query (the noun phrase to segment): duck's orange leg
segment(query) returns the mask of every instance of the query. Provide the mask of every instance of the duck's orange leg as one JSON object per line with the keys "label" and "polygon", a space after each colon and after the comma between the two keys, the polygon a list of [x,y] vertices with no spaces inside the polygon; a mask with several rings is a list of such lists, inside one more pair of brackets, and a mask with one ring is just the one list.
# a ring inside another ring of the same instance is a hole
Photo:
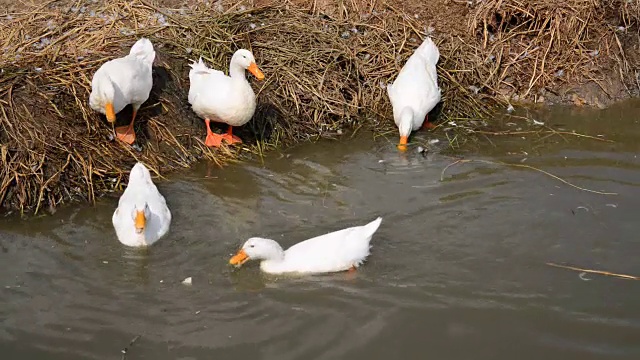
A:
{"label": "duck's orange leg", "polygon": [[222,136],[223,139],[230,144],[241,143],[242,143],[242,140],[238,137],[233,135],[232,132],[232,127],[230,124],[228,127],[227,133],[223,135]]}
{"label": "duck's orange leg", "polygon": [[436,127],[433,123],[429,122],[428,118],[428,114],[427,114],[423,123],[422,127],[423,131],[425,129],[434,129]]}
{"label": "duck's orange leg", "polygon": [[210,119],[205,119],[206,128],[207,134],[205,141],[205,145],[209,147],[219,147],[221,144],[222,139],[222,135],[216,134],[211,131],[210,126]]}
{"label": "duck's orange leg", "polygon": [[133,126],[137,111],[135,108],[132,115],[132,120],[128,126],[124,126],[116,127],[115,130],[117,138],[126,143],[130,145],[134,143],[136,138]]}

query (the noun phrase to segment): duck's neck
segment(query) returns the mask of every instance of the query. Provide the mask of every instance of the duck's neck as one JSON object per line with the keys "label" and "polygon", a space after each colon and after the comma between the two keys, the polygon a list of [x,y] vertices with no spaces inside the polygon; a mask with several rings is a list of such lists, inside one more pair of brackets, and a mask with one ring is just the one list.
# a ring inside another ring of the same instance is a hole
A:
{"label": "duck's neck", "polygon": [[246,81],[245,69],[240,65],[232,61],[230,64],[229,72],[229,76],[235,80],[241,80]]}
{"label": "duck's neck", "polygon": [[264,271],[269,272],[277,272],[281,267],[285,266],[285,252],[280,248],[274,248],[267,258],[263,259],[260,264],[260,266]]}

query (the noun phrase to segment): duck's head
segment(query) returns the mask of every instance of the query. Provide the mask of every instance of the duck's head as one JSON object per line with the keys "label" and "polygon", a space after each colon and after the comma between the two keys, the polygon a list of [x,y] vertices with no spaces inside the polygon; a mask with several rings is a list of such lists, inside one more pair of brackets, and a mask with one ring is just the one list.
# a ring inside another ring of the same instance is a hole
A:
{"label": "duck's head", "polygon": [[398,148],[401,151],[406,151],[407,149],[408,138],[411,133],[413,124],[413,120],[414,114],[412,108],[406,107],[400,112],[400,120],[398,124],[400,138]]}
{"label": "duck's head", "polygon": [[254,237],[247,240],[242,247],[229,261],[230,264],[239,267],[251,259],[258,260],[281,260],[284,256],[284,252],[281,246],[275,240]]}
{"label": "duck's head", "polygon": [[115,96],[115,90],[111,78],[106,73],[100,72],[102,73],[96,73],[94,81],[92,85],[92,91],[90,94],[89,100],[92,107],[104,107],[104,113],[109,123],[114,123],[116,119],[113,103]]}
{"label": "duck's head", "polygon": [[248,50],[244,49],[240,49],[235,52],[232,58],[231,63],[236,64],[247,70],[252,74],[259,80],[262,80],[266,77],[258,67],[256,63],[255,59],[252,53]]}
{"label": "duck's head", "polygon": [[134,205],[132,213],[132,218],[134,223],[135,229],[136,234],[143,234],[147,226],[147,222],[150,217],[150,210],[148,204],[145,202],[143,206]]}

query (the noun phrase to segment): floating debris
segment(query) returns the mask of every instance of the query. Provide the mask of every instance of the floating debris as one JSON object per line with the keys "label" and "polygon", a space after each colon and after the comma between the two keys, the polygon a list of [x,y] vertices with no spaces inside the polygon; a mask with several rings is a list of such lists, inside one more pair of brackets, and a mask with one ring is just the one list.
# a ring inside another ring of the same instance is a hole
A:
{"label": "floating debris", "polygon": [[182,282],[182,284],[187,285],[192,285],[192,277],[189,277],[185,278]]}

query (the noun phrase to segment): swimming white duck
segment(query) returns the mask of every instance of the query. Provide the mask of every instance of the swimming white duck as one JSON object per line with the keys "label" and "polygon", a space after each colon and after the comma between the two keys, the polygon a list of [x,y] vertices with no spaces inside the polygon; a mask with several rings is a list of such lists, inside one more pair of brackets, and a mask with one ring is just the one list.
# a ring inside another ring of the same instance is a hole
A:
{"label": "swimming white duck", "polygon": [[[230,62],[229,71],[229,77],[221,71],[209,68],[203,63],[202,58],[197,62],[190,64],[191,69],[189,73],[190,85],[188,100],[196,114],[205,120],[207,135],[204,145],[217,147],[221,145],[221,141],[224,140],[231,144],[242,143],[241,139],[232,134],[232,127],[245,125],[252,117],[256,106],[255,95],[245,75],[245,70],[249,71],[259,80],[263,80],[265,76],[256,64],[254,56],[249,50],[241,49],[235,52]],[[213,133],[210,128],[210,120],[228,124],[228,132],[223,135]]]}
{"label": "swimming white duck", "polygon": [[111,60],[103,64],[95,73],[92,80],[92,90],[88,100],[91,108],[105,115],[109,123],[114,124],[118,113],[128,104],[132,104],[133,112],[131,123],[127,126],[116,127],[116,134],[119,139],[129,144],[133,144],[135,140],[135,134],[133,126],[137,111],[148,98],[153,85],[152,74],[152,67],[155,57],[155,52],[151,41],[145,38],[140,38],[131,48],[129,54],[123,57]]}
{"label": "swimming white duck", "polygon": [[378,217],[377,219],[365,225],[348,228],[312,238],[292,246],[285,251],[276,241],[269,239],[254,237],[247,240],[239,251],[229,261],[231,265],[240,266],[251,259],[261,260],[260,267],[262,271],[272,274],[293,273],[324,273],[354,270],[369,256],[370,240],[381,224],[382,218]]}
{"label": "swimming white duck", "polygon": [[112,220],[118,239],[122,244],[133,247],[149,246],[164,236],[169,231],[172,216],[164,198],[152,181],[149,170],[141,163],[137,163],[131,170],[128,185],[120,198],[118,206],[113,215]]}
{"label": "swimming white duck", "polygon": [[411,132],[422,127],[431,128],[435,126],[427,120],[427,115],[437,104],[441,98],[441,91],[438,85],[436,65],[439,59],[439,50],[430,38],[426,38],[409,58],[393,83],[387,86],[388,95],[393,108],[393,114],[394,120],[399,129],[400,139],[398,147],[401,151],[405,151],[407,142]]}

